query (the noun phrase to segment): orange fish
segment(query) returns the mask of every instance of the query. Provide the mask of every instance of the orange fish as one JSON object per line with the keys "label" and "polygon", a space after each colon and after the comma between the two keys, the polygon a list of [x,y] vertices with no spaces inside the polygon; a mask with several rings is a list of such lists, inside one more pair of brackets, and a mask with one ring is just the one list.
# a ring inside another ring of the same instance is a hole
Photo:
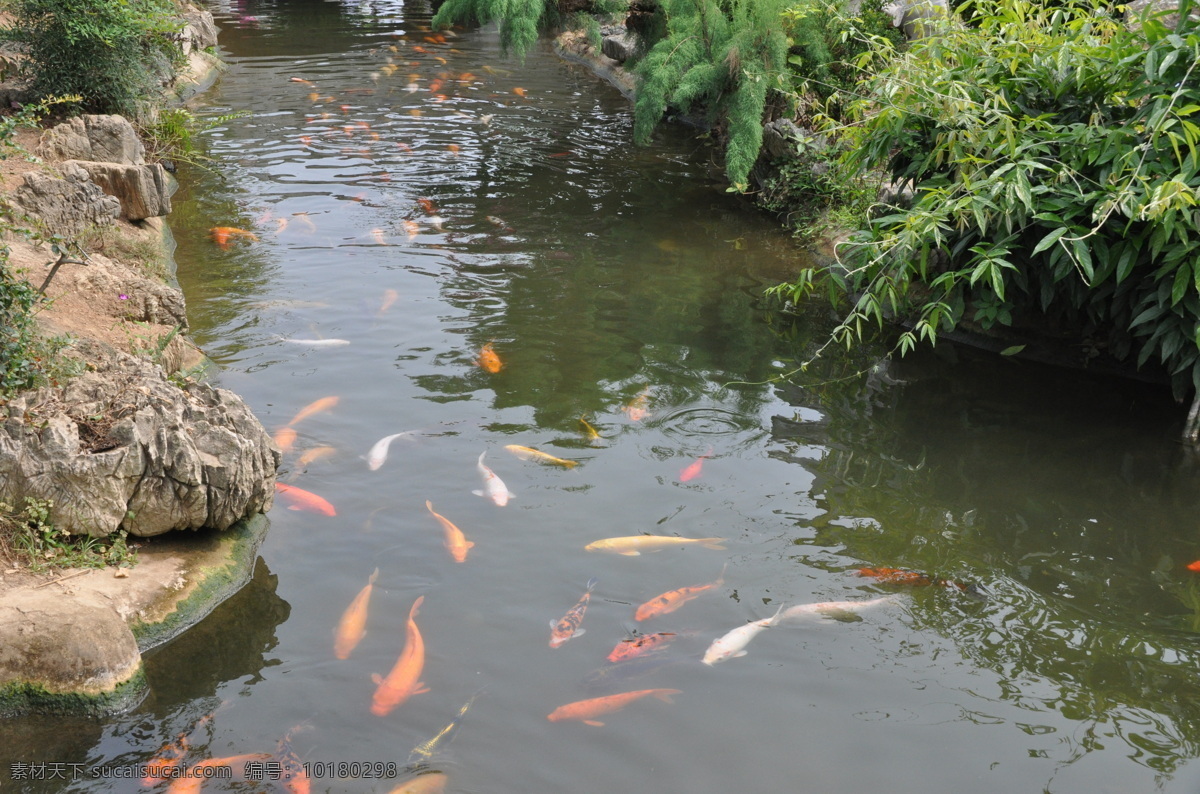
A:
{"label": "orange fish", "polygon": [[590,599],[590,595],[598,581],[594,576],[587,583],[585,592],[577,604],[572,608],[558,621],[550,621],[552,635],[549,644],[549,648],[557,648],[572,638],[583,635],[586,631],[579,627],[582,621]]}
{"label": "orange fish", "polygon": [[254,233],[233,227],[214,227],[210,229],[210,233],[216,243],[223,248],[227,248],[231,237],[242,237],[254,241],[258,241],[258,237]]}
{"label": "orange fish", "polygon": [[703,460],[707,458],[711,458],[713,454],[711,446],[705,455],[701,456],[690,465],[680,471],[680,482],[687,482],[700,476],[701,473]]}
{"label": "orange fish", "polygon": [[482,347],[476,362],[481,368],[488,372],[493,374],[497,373],[501,370],[503,365],[500,358],[495,352],[491,343],[489,342]]}
{"label": "orange fish", "polygon": [[620,662],[664,650],[667,643],[675,639],[679,635],[669,632],[660,632],[652,634],[645,634],[623,640],[617,644],[606,658],[611,662]]}
{"label": "orange fish", "polygon": [[297,437],[297,431],[290,427],[283,427],[274,434],[273,439],[282,452],[289,452],[292,448]]}
{"label": "orange fish", "polygon": [[1186,566],[1188,570],[1200,572],[1200,559],[1191,563]]}
{"label": "orange fish", "polygon": [[319,94],[313,92],[308,95],[309,101],[315,103],[320,98]]}
{"label": "orange fish", "polygon": [[343,660],[348,658],[357,645],[365,635],[365,627],[368,611],[369,601],[380,569],[376,568],[366,584],[353,600],[342,616],[338,626],[335,630],[334,650],[336,658]]}
{"label": "orange fish", "polygon": [[337,405],[340,399],[338,396],[329,396],[317,400],[307,406],[297,413],[295,417],[288,423],[289,427],[293,426],[303,420],[317,413],[331,409]]}
{"label": "orange fish", "polygon": [[640,622],[650,618],[668,614],[675,611],[688,602],[696,598],[706,591],[719,588],[724,584],[724,566],[717,580],[705,585],[686,587],[666,592],[644,603],[637,608],[635,615],[635,619]]}
{"label": "orange fish", "polygon": [[475,544],[467,539],[460,529],[447,519],[433,510],[431,502],[427,499],[426,504],[428,510],[443,528],[445,536],[444,545],[455,561],[460,563],[465,561],[468,552]]}
{"label": "orange fish", "polygon": [[284,231],[289,224],[289,219],[281,217],[275,220],[277,228],[274,234],[278,235]]}
{"label": "orange fish", "polygon": [[429,198],[418,198],[417,202],[424,212],[428,214],[433,214],[437,212],[436,206]]}
{"label": "orange fish", "polygon": [[302,468],[315,461],[322,458],[337,453],[336,447],[328,446],[320,446],[305,451],[297,460],[297,467]]}
{"label": "orange fish", "polygon": [[453,155],[457,156],[460,151],[460,147],[455,144],[449,144],[446,149]]}
{"label": "orange fish", "polygon": [[622,410],[628,417],[630,421],[637,422],[649,416],[648,406],[649,387],[643,389],[641,393],[623,406]]}
{"label": "orange fish", "polygon": [[289,81],[300,83],[311,86],[315,85],[310,81],[302,78],[296,77],[291,77]]}
{"label": "orange fish", "polygon": [[404,220],[402,224],[410,241],[419,235],[419,228],[418,224],[410,220]]}
{"label": "orange fish", "polygon": [[168,794],[197,794],[205,781],[211,777],[216,777],[211,770],[217,767],[244,768],[247,762],[254,761],[266,761],[272,758],[271,754],[263,753],[246,754],[200,761],[187,769],[181,776],[173,778],[171,783],[167,790]]}
{"label": "orange fish", "polygon": [[670,698],[682,691],[674,689],[649,689],[622,693],[575,702],[561,706],[547,716],[553,722],[564,720],[579,720],[588,725],[601,726],[605,723],[594,719],[594,717],[620,710],[630,703],[647,696],[651,696],[668,703],[674,702]]}
{"label": "orange fish", "polygon": [[412,49],[416,52],[424,54],[428,54],[428,50],[424,48],[419,45],[414,45]]}
{"label": "orange fish", "polygon": [[411,116],[418,117],[422,115],[421,109],[417,108],[413,108],[408,111]]}
{"label": "orange fish", "polygon": [[394,289],[389,288],[385,291],[378,314],[382,315],[385,312],[395,303],[399,296],[398,292]]}
{"label": "orange fish", "polygon": [[469,72],[465,72],[458,76],[457,80],[460,82],[469,83],[475,79],[475,75]]}
{"label": "orange fish", "polygon": [[386,239],[383,230],[379,228],[374,228],[370,233],[374,241],[379,245],[383,246],[387,245]]}
{"label": "orange fish", "polygon": [[290,502],[288,509],[293,510],[301,510],[320,513],[331,517],[336,516],[336,511],[332,504],[320,496],[296,487],[276,482],[275,489]]}
{"label": "orange fish", "polygon": [[412,148],[407,144],[402,142],[398,142],[394,145],[399,149],[410,155],[412,154]]}
{"label": "orange fish", "polygon": [[448,60],[443,57],[439,56],[434,56],[434,59],[438,61],[442,64],[444,65],[448,64]]}
{"label": "orange fish", "polygon": [[171,777],[174,770],[181,765],[189,747],[188,732],[181,732],[174,741],[166,744],[159,751],[146,765],[146,774],[141,780],[142,785],[148,787],[155,786]]}
{"label": "orange fish", "polygon": [[311,794],[311,782],[307,774],[304,763],[291,746],[291,736],[297,731],[309,727],[306,723],[302,724],[293,728],[279,741],[275,759],[279,764],[278,770],[279,775],[278,779],[282,781],[285,789],[292,794]]}
{"label": "orange fish", "polygon": [[928,576],[917,572],[893,568],[882,567],[878,568],[862,568],[857,571],[859,576],[874,578],[882,583],[918,586],[928,586],[934,583]]}
{"label": "orange fish", "polygon": [[423,774],[400,783],[397,787],[393,788],[389,794],[443,794],[448,780],[447,774],[440,772],[432,772]]}
{"label": "orange fish", "polygon": [[436,92],[442,87],[443,83],[442,79],[436,79],[431,81],[428,87],[431,92]]}
{"label": "orange fish", "polygon": [[412,695],[430,691],[424,683],[419,681],[424,663],[424,644],[415,620],[419,608],[423,601],[424,596],[420,596],[416,600],[410,610],[407,626],[406,644],[395,665],[386,679],[376,675],[371,678],[377,685],[371,708],[373,715],[384,716],[401,704]]}
{"label": "orange fish", "polygon": [[526,89],[519,87],[512,89],[512,93],[518,96],[522,97],[526,96]]}

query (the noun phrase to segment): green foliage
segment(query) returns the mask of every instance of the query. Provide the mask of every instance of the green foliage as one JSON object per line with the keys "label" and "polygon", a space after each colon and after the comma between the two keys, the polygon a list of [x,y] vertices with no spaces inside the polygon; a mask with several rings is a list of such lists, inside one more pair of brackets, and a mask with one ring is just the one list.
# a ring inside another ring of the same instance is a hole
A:
{"label": "green foliage", "polygon": [[84,111],[121,114],[136,117],[150,99],[160,93],[164,83],[172,79],[182,56],[174,40],[182,24],[169,0],[12,0],[13,24],[0,30],[0,38],[25,44],[29,51],[24,66],[32,78],[32,91],[41,97],[63,94],[80,95]]}
{"label": "green foliage", "polygon": [[829,276],[842,292],[859,296],[834,337],[850,345],[889,316],[909,316],[912,326],[898,341],[903,353],[968,318],[982,324],[1049,324],[1101,338],[1119,359],[1136,352],[1139,366],[1153,357],[1168,367],[1180,392],[1200,383],[1200,219],[1196,206],[1200,180],[1200,89],[1195,72],[1200,54],[1200,25],[1189,17],[1192,1],[1181,3],[1179,28],[1172,33],[1156,18],[1145,19],[1139,32],[1072,2],[1053,9],[1023,0],[978,0],[972,28],[948,19],[939,35],[923,39],[866,83],[866,97],[850,110],[862,123],[853,133],[845,161],[855,169],[881,168],[916,190],[911,208],[891,208],[861,235],[849,269],[830,269]]}
{"label": "green foliage", "polygon": [[50,517],[53,502],[26,497],[24,506],[19,510],[0,501],[0,540],[10,560],[24,565],[34,572],[41,572],[53,568],[73,567],[80,568],[98,568],[136,564],[136,551],[129,548],[126,541],[127,533],[122,530],[104,539],[87,536],[73,536],[55,527]]}
{"label": "green foliage", "polygon": [[558,18],[557,4],[551,0],[447,0],[433,17],[432,26],[436,29],[446,28],[455,23],[470,22],[486,24],[499,19],[501,46],[505,52],[512,52],[521,58],[534,45],[540,30],[556,22]]}

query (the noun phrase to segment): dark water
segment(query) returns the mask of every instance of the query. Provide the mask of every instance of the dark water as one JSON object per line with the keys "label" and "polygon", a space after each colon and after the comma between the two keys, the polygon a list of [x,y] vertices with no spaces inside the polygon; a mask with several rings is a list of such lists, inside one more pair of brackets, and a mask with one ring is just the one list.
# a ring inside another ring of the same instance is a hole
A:
{"label": "dark water", "polygon": [[[147,656],[152,695],[134,712],[102,721],[21,719],[0,726],[0,761],[73,763],[89,773],[143,763],[177,734],[190,732],[190,760],[276,750],[282,737],[317,771],[312,791],[389,791],[398,781],[365,778],[339,762],[403,765],[478,692],[458,731],[433,757],[454,792],[1110,792],[1200,790],[1199,584],[1185,565],[1200,556],[1195,459],[1174,442],[1181,414],[1160,391],[973,354],[950,346],[899,363],[883,361],[886,345],[827,356],[789,383],[762,383],[815,351],[831,324],[828,308],[815,304],[799,319],[774,316],[757,296],[807,261],[771,223],[725,192],[710,149],[686,130],[664,129],[652,147],[633,148],[628,103],[592,75],[538,50],[523,65],[501,58],[494,32],[463,31],[444,42],[425,41],[428,11],[420,6],[300,2],[224,10],[222,40],[231,68],[196,108],[217,127],[206,136],[214,167],[185,173],[172,222],[195,337],[220,365],[219,383],[242,395],[272,432],[318,398],[339,396],[337,406],[300,421],[280,479],[330,500],[335,517],[277,507],[253,583],[191,632]],[[697,659],[714,638],[787,605],[893,595],[855,620],[811,619],[763,631],[741,656],[708,668]],[[722,585],[638,629],[678,634],[666,655],[611,670],[604,658],[633,626],[634,607],[669,589],[712,583],[726,566]],[[426,692],[381,717],[371,713],[374,674],[387,675],[404,645],[408,610],[420,595]],[[672,705],[646,698],[591,725],[546,720],[557,706],[590,697],[640,689],[679,689]],[[592,540],[643,533],[727,539],[725,551],[690,545],[635,557],[585,552]],[[333,657],[333,627],[377,567],[366,636],[346,661]],[[134,791],[137,782],[113,779],[14,781],[9,767],[5,790]],[[549,624],[577,603],[590,577],[598,578],[579,637],[552,651]],[[855,574],[862,566],[902,568],[967,586],[891,586]],[[503,508],[477,497],[476,458],[486,450],[486,462],[517,496]],[[463,564],[451,559],[425,500],[476,543]],[[570,471],[517,459],[503,447],[528,445],[580,463]],[[404,431],[383,466],[371,471],[362,458],[379,438]],[[216,245],[210,227],[239,227],[258,236]],[[489,342],[504,363],[494,375],[475,364]],[[341,347],[308,347],[286,339],[347,340]],[[208,789],[281,790],[269,781]],[[588,440],[581,415],[602,437]],[[333,448],[305,465],[302,454]]]}

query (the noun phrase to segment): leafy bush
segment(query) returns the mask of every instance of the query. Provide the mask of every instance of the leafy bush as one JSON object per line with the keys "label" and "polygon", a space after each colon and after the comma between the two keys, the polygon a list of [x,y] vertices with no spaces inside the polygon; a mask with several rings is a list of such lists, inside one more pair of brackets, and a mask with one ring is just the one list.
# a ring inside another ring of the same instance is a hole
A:
{"label": "leafy bush", "polygon": [[0,38],[25,44],[29,51],[24,67],[32,78],[32,89],[38,97],[73,93],[82,97],[82,108],[88,112],[119,113],[136,117],[146,101],[161,91],[163,84],[172,78],[181,55],[174,38],[182,25],[168,0],[12,0],[13,25],[0,30]]}
{"label": "leafy bush", "polygon": [[[1178,29],[1174,33],[1153,17],[1134,30],[1071,1],[1055,9],[1022,0],[979,0],[971,28],[949,19],[939,35],[922,40],[866,84],[867,96],[851,109],[862,124],[854,131],[846,162],[858,169],[882,168],[916,190],[910,209],[894,208],[858,237],[850,269],[829,271],[843,293],[859,295],[834,337],[851,344],[888,315],[908,316],[913,325],[898,341],[902,353],[969,318],[981,324],[1051,324],[1100,338],[1119,359],[1136,352],[1139,366],[1153,357],[1167,366],[1180,393],[1200,383],[1200,221],[1196,206],[1200,182],[1200,127],[1193,118],[1200,110],[1198,63],[1200,24],[1190,18],[1191,0],[1180,4]],[[813,282],[807,274],[792,292],[801,292]]]}

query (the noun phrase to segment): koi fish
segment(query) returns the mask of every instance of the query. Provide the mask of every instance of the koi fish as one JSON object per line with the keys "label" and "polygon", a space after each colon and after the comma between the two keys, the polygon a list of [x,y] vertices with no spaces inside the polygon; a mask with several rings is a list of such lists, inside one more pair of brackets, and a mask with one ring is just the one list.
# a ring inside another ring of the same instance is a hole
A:
{"label": "koi fish", "polygon": [[712,448],[710,446],[708,453],[696,459],[693,463],[681,470],[680,477],[680,482],[687,482],[700,476],[703,462],[706,458],[711,458],[713,454]]}
{"label": "koi fish", "polygon": [[297,431],[289,426],[280,429],[273,435],[273,440],[282,452],[288,452],[292,449],[297,437]]}
{"label": "koi fish", "polygon": [[404,702],[412,695],[430,691],[426,685],[419,680],[424,664],[424,644],[415,620],[419,608],[425,596],[419,596],[410,609],[406,632],[406,644],[392,670],[385,679],[375,674],[371,679],[378,685],[374,695],[371,710],[376,716],[383,716]]}
{"label": "koi fish", "polygon": [[409,110],[409,115],[416,117],[420,117],[422,114],[422,110],[418,108],[413,108]]}
{"label": "koi fish", "polygon": [[503,365],[501,360],[494,350],[492,343],[488,342],[482,347],[476,361],[477,365],[487,372],[494,374],[498,372],[502,369]]}
{"label": "koi fish", "polygon": [[639,535],[633,536],[608,538],[596,541],[585,546],[585,550],[611,552],[627,556],[638,556],[643,552],[654,552],[673,546],[691,544],[699,544],[714,550],[723,550],[727,547],[720,545],[726,538],[705,538],[695,539],[670,536]]}
{"label": "koi fish", "polygon": [[419,45],[414,45],[412,48],[414,52],[417,52],[423,54],[428,54],[428,50],[424,48]]}
{"label": "koi fish", "polygon": [[309,464],[319,459],[333,454],[337,452],[336,448],[329,446],[322,446],[307,450],[297,459],[297,466],[302,469]]}
{"label": "koi fish", "polygon": [[215,775],[206,771],[218,767],[244,767],[247,762],[271,760],[272,755],[267,753],[252,753],[200,761],[190,767],[178,777],[174,777],[167,790],[168,794],[196,794],[201,791],[203,783]]}
{"label": "koi fish", "polygon": [[303,420],[318,413],[332,409],[339,403],[341,397],[335,396],[327,396],[319,399],[311,403],[299,411],[287,425],[291,427]]}
{"label": "koi fish", "polygon": [[686,603],[696,598],[706,591],[719,588],[724,584],[724,575],[727,563],[717,580],[705,585],[685,587],[663,593],[639,606],[636,611],[635,618],[639,622],[676,611]]}
{"label": "koi fish", "polygon": [[419,235],[419,225],[413,221],[409,220],[404,220],[402,224],[410,241]]}
{"label": "koi fish", "polygon": [[254,233],[234,227],[214,227],[209,230],[212,237],[217,244],[223,248],[227,248],[231,237],[242,237],[257,242],[259,239]]}
{"label": "koi fish", "polygon": [[450,742],[467,712],[479,694],[478,692],[471,696],[461,708],[451,722],[429,740],[419,745],[412,750],[408,759],[407,767],[412,770],[418,769],[428,764],[441,744]]}
{"label": "koi fish", "polygon": [[443,86],[443,81],[439,79],[435,79],[430,82],[428,87],[431,92],[436,92]]}
{"label": "koi fish", "polygon": [[512,93],[518,96],[522,97],[526,97],[526,90],[520,87],[512,88]]}
{"label": "koi fish", "polygon": [[445,57],[435,55],[433,58],[443,65],[448,65],[448,61]]}
{"label": "koi fish", "polygon": [[584,432],[587,437],[589,442],[593,442],[602,438],[599,433],[582,415],[578,420]]}
{"label": "koi fish", "polygon": [[384,437],[375,443],[365,457],[368,464],[369,469],[373,471],[377,470],[383,465],[387,458],[389,448],[392,441],[397,438],[408,437],[412,435],[414,431],[407,431]]}
{"label": "koi fish", "polygon": [[658,632],[653,634],[644,634],[623,640],[617,644],[607,657],[608,661],[616,663],[630,660],[638,657],[660,652],[665,650],[665,645],[674,640],[678,635],[672,632]]}
{"label": "koi fish", "polygon": [[390,289],[385,290],[381,304],[377,314],[381,315],[387,311],[399,298],[399,293],[394,289],[388,288]]}
{"label": "koi fish", "polygon": [[443,794],[449,777],[443,772],[429,772],[403,782],[391,790],[390,794]]}
{"label": "koi fish", "polygon": [[279,341],[293,344],[304,345],[315,348],[325,348],[345,346],[350,344],[349,340],[339,339],[301,339],[280,337]]}
{"label": "koi fish", "polygon": [[719,662],[746,655],[745,646],[761,632],[776,625],[783,611],[782,605],[773,617],[751,622],[730,631],[721,637],[713,641],[701,660],[705,664],[711,666]]}
{"label": "koi fish", "polygon": [[580,680],[583,690],[594,696],[609,694],[628,688],[630,681],[647,677],[667,668],[698,663],[699,657],[683,658],[664,653],[648,655],[614,664],[609,664],[591,671]]}
{"label": "koi fish", "polygon": [[311,86],[315,85],[314,83],[308,80],[302,78],[296,77],[289,78],[289,82],[295,82],[300,83]]}
{"label": "koi fish", "polygon": [[545,453],[533,448],[516,445],[506,445],[505,449],[520,459],[525,460],[532,460],[545,465],[555,465],[570,469],[578,465],[577,461],[562,459]]}
{"label": "koi fish", "polygon": [[336,511],[332,504],[320,496],[296,487],[276,482],[275,487],[277,492],[291,502],[287,509],[315,512],[331,517],[336,516]]}
{"label": "koi fish", "polygon": [[293,794],[310,794],[311,788],[311,782],[306,772],[304,763],[291,745],[291,737],[297,731],[311,727],[306,723],[302,723],[288,731],[279,741],[275,758],[279,765],[279,779],[283,784],[285,789]]}
{"label": "koi fish", "polygon": [[453,156],[457,156],[460,151],[460,147],[456,144],[448,144],[447,147],[447,151]]}
{"label": "koi fish", "polygon": [[511,493],[501,479],[488,467],[483,462],[486,453],[486,449],[479,457],[477,463],[477,469],[483,481],[484,489],[471,491],[478,496],[485,496],[498,506],[505,506],[510,498],[514,498],[515,494]]}
{"label": "koi fish", "polygon": [[654,697],[668,703],[672,703],[671,696],[682,693],[679,689],[646,689],[584,700],[561,706],[547,716],[550,722],[574,719],[593,726],[602,726],[604,723],[594,719],[594,717],[620,710],[630,703],[648,696]]}
{"label": "koi fish", "polygon": [[189,748],[188,731],[179,733],[175,740],[164,745],[160,750],[146,765],[146,774],[141,780],[141,784],[148,787],[155,786],[172,777],[174,770],[180,766]]}
{"label": "koi fish", "polygon": [[469,72],[464,72],[456,78],[458,82],[467,83],[471,82],[475,79],[475,75]]}
{"label": "koi fish", "polygon": [[857,571],[858,576],[873,578],[882,583],[918,586],[929,586],[935,582],[927,576],[918,572],[901,569],[881,567],[883,568],[862,568]]}
{"label": "koi fish", "polygon": [[647,407],[648,403],[649,389],[646,388],[637,396],[631,400],[622,407],[622,411],[627,415],[630,421],[636,422],[640,421],[648,416],[649,412]]}
{"label": "koi fish", "polygon": [[443,516],[433,510],[431,502],[427,499],[426,507],[443,528],[445,536],[444,543],[445,547],[455,561],[460,563],[465,561],[469,550],[475,546],[474,542],[469,541],[458,527]]}
{"label": "koi fish", "polygon": [[304,225],[307,231],[312,232],[316,232],[316,226],[309,217],[307,212],[299,212],[292,215],[303,225]]}
{"label": "koi fish", "polygon": [[[303,145],[308,146],[312,145],[313,139],[309,136],[300,136],[299,140]],[[281,219],[278,219],[283,221],[286,226],[286,219]],[[283,230],[281,227],[276,233]]]}
{"label": "koi fish", "polygon": [[500,227],[505,227],[506,225],[504,220],[496,216],[489,215],[484,217],[488,222],[495,226]]}
{"label": "koi fish", "polygon": [[573,607],[558,621],[550,621],[552,633],[549,643],[549,648],[556,648],[573,638],[584,634],[585,630],[579,627],[582,621],[590,599],[590,595],[598,581],[595,577],[588,579],[585,592],[577,604]]}
{"label": "koi fish", "polygon": [[871,599],[856,601],[834,601],[795,605],[786,609],[778,616],[777,623],[781,623],[785,621],[798,621],[813,617],[823,617],[837,619],[857,618],[858,613],[865,609],[885,604],[895,603],[895,596],[884,596]]}
{"label": "koi fish", "polygon": [[406,85],[406,91],[410,94],[420,90],[420,86],[415,82],[411,82]]}
{"label": "koi fish", "polygon": [[[286,218],[279,218],[275,220],[277,227],[275,233],[277,236],[284,231],[289,224],[289,220]],[[302,138],[301,140],[311,144],[311,138]]]}
{"label": "koi fish", "polygon": [[378,245],[385,246],[387,245],[383,230],[380,228],[375,228],[370,231],[370,233],[373,239]]}
{"label": "koi fish", "polygon": [[433,201],[427,198],[418,198],[417,202],[421,209],[428,214],[433,214],[437,212],[436,207]]}
{"label": "koi fish", "polygon": [[343,614],[335,631],[334,651],[336,658],[343,660],[347,659],[366,633],[365,627],[368,611],[369,602],[379,571],[377,567],[369,578],[368,582],[356,596]]}
{"label": "koi fish", "polygon": [[1191,571],[1195,572],[1200,571],[1200,559],[1187,565],[1186,568]]}

